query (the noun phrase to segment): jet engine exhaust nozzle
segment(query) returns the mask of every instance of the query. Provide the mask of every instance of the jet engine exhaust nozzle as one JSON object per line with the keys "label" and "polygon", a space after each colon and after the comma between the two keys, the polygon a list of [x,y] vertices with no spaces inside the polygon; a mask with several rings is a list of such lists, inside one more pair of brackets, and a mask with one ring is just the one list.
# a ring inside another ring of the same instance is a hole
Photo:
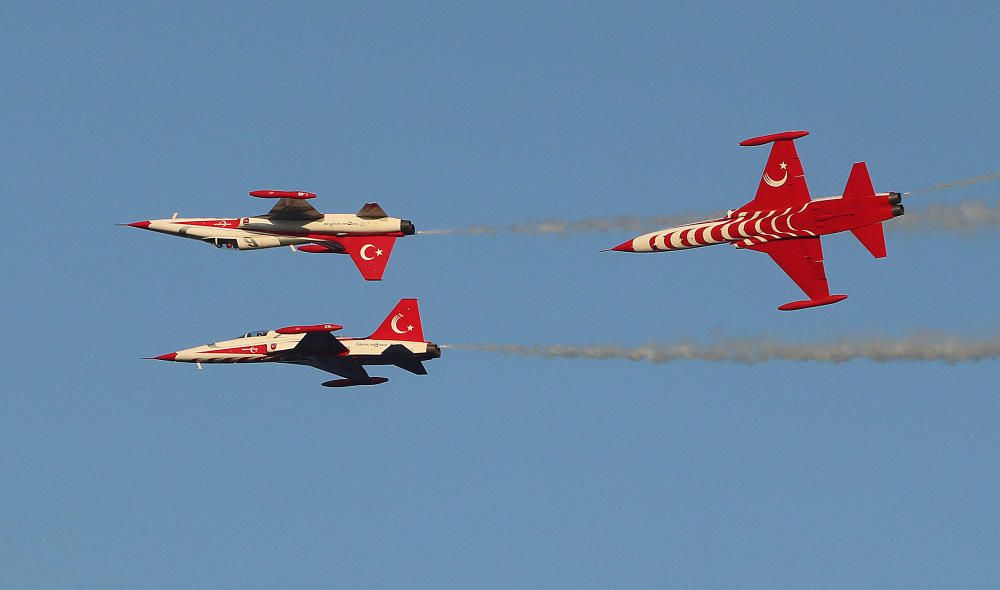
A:
{"label": "jet engine exhaust nozzle", "polygon": [[897,192],[890,192],[888,200],[890,205],[897,205],[901,204],[902,198],[901,193]]}
{"label": "jet engine exhaust nozzle", "polygon": [[416,231],[413,222],[405,219],[400,221],[400,230],[403,235],[414,235]]}
{"label": "jet engine exhaust nozzle", "polygon": [[905,212],[905,207],[901,204],[894,204],[891,208],[891,212],[894,217],[902,216]]}
{"label": "jet engine exhaust nozzle", "polygon": [[431,343],[427,343],[427,353],[433,358],[440,358],[442,353],[441,352],[441,346]]}

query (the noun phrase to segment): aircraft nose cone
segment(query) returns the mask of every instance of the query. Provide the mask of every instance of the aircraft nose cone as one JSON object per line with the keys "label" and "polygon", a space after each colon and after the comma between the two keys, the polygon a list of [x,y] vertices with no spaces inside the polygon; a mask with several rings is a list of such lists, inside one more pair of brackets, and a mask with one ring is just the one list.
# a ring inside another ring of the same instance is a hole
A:
{"label": "aircraft nose cone", "polygon": [[129,226],[144,229],[148,228],[150,224],[150,221],[138,221],[132,223],[126,224]]}
{"label": "aircraft nose cone", "polygon": [[401,220],[400,227],[400,231],[405,235],[415,235],[415,227],[413,223],[409,220]]}
{"label": "aircraft nose cone", "polygon": [[633,240],[629,240],[618,245],[610,249],[616,251],[629,252],[634,252]]}
{"label": "aircraft nose cone", "polygon": [[150,360],[155,360],[174,361],[178,355],[175,351],[170,353],[164,354],[154,357],[150,357],[149,361]]}

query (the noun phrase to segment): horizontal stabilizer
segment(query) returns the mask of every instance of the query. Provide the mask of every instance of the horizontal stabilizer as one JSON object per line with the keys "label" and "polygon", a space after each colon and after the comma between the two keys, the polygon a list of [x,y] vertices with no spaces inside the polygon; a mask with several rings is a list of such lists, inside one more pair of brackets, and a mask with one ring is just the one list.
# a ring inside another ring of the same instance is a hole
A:
{"label": "horizontal stabilizer", "polygon": [[396,366],[415,374],[420,375],[426,375],[427,371],[421,361],[417,359],[415,354],[403,345],[399,344],[392,344],[381,354],[393,363]]}
{"label": "horizontal stabilizer", "polygon": [[378,203],[367,203],[358,211],[357,216],[364,219],[377,219],[384,218],[388,216],[384,210],[380,207]]}
{"label": "horizontal stabilizer", "polygon": [[883,258],[887,256],[887,252],[883,228],[881,222],[877,222],[866,226],[850,230],[853,234],[868,250],[875,258]]}

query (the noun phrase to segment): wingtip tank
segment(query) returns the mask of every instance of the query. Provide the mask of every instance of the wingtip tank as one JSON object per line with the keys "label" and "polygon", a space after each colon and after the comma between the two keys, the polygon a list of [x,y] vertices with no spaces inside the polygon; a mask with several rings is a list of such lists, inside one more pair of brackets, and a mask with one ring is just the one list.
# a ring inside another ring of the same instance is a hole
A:
{"label": "wingtip tank", "polygon": [[335,388],[363,385],[375,385],[387,382],[389,378],[379,377],[371,377],[366,381],[347,379],[340,379],[323,382],[321,386]]}
{"label": "wingtip tank", "polygon": [[301,191],[264,190],[255,190],[249,192],[249,195],[260,198],[279,198],[302,199],[308,199],[315,198],[317,195],[311,192]]}
{"label": "wingtip tank", "polygon": [[333,324],[318,324],[316,325],[288,326],[274,330],[279,334],[294,334],[314,332],[328,332],[337,331],[343,329],[343,325]]}
{"label": "wingtip tank", "polygon": [[783,140],[794,140],[808,135],[809,131],[799,130],[794,131],[789,131],[761,136],[750,138],[742,141],[738,144],[745,147],[762,145],[773,142]]}
{"label": "wingtip tank", "polygon": [[781,311],[788,311],[797,310],[833,304],[841,301],[849,297],[845,294],[836,294],[820,298],[808,300],[795,301],[779,306],[777,309]]}

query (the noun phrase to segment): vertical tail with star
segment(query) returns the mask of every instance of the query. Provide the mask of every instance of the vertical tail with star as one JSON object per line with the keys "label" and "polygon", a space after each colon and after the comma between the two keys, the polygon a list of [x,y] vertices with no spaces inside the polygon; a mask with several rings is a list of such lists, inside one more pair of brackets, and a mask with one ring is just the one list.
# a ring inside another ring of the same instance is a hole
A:
{"label": "vertical tail with star", "polygon": [[338,239],[361,273],[365,280],[381,280],[395,241],[396,236],[345,236]]}
{"label": "vertical tail with star", "polygon": [[424,342],[417,299],[401,299],[382,323],[372,334],[368,339]]}

